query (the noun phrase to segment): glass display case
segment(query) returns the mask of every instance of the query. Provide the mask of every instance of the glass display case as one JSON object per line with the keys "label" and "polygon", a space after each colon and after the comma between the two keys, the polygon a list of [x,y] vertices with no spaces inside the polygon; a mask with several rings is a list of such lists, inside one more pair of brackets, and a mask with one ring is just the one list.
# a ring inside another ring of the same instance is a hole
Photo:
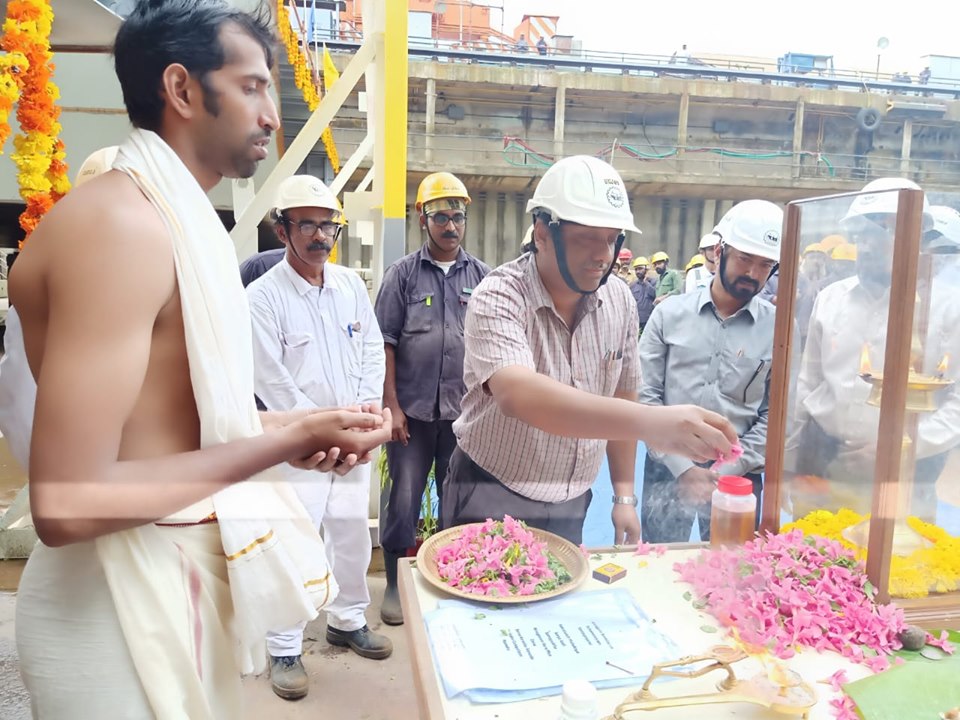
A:
{"label": "glass display case", "polygon": [[929,626],[952,626],[960,622],[960,342],[960,246],[938,231],[921,190],[895,190],[832,196],[791,203],[787,209],[781,259],[769,421],[765,487],[761,529],[776,532],[797,528],[838,540],[865,558],[868,576],[882,603],[892,599],[904,608],[910,621]]}

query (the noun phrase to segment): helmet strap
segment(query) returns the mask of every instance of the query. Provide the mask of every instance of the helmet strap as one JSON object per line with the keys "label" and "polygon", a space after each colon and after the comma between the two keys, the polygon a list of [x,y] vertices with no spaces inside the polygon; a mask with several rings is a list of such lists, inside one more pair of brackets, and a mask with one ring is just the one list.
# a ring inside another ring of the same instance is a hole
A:
{"label": "helmet strap", "polygon": [[588,295],[596,293],[608,280],[617,262],[617,257],[625,241],[625,233],[621,232],[617,239],[614,254],[614,258],[596,289],[587,291],[580,288],[570,272],[566,257],[565,248],[562,240],[559,220],[551,219],[549,225],[552,240],[556,256],[558,268],[565,283],[570,289],[582,295]]}

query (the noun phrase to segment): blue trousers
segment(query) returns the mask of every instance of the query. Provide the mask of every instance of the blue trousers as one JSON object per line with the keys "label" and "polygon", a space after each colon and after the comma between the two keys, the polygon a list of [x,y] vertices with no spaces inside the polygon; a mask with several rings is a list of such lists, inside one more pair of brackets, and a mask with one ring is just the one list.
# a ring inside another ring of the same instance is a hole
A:
{"label": "blue trousers", "polygon": [[428,422],[408,418],[409,441],[406,447],[399,442],[391,442],[386,445],[387,459],[392,483],[384,522],[381,527],[380,543],[385,551],[402,555],[407,549],[415,546],[417,527],[420,515],[422,498],[431,467],[435,465],[436,488],[439,508],[439,496],[452,453],[457,446],[456,439],[452,429],[453,422],[441,420]]}

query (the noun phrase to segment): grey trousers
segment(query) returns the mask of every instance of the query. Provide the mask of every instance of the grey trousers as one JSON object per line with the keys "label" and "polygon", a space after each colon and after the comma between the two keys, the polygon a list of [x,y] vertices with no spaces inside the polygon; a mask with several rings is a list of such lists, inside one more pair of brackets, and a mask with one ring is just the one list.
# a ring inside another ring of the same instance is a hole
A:
{"label": "grey trousers", "polygon": [[592,496],[590,490],[580,496],[564,502],[555,503],[532,500],[509,489],[492,475],[484,470],[458,447],[453,453],[445,481],[441,509],[441,527],[445,529],[454,526],[483,521],[489,518],[501,520],[505,514],[524,521],[530,526],[556,534],[578,545],[582,542],[583,525]]}

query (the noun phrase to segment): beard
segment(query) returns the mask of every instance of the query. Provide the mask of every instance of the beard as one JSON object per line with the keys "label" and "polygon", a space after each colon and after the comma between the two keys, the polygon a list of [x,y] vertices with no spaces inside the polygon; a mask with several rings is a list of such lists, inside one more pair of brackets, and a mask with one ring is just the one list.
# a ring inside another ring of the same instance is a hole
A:
{"label": "beard", "polygon": [[719,261],[719,274],[722,286],[727,293],[736,300],[743,303],[747,302],[757,295],[761,291],[762,287],[760,283],[753,279],[745,276],[740,276],[732,279],[728,279],[726,271],[726,258],[725,254],[721,254]]}

